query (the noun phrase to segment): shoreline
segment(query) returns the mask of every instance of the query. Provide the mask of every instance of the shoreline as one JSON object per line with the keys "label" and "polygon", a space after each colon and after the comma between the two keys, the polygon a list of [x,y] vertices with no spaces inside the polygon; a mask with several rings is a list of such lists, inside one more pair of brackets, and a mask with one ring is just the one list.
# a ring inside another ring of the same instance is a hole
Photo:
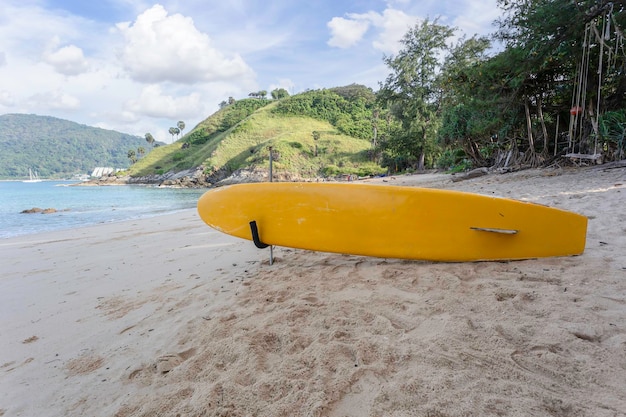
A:
{"label": "shoreline", "polygon": [[494,174],[455,183],[447,174],[420,174],[363,180],[370,183],[451,189],[530,201],[577,212],[590,217],[586,251],[581,256],[508,262],[439,263],[384,259],[276,248],[274,265],[268,265],[269,251],[256,249],[251,241],[232,238],[205,226],[192,208],[171,214],[4,239],[0,240],[4,268],[0,284],[0,416],[82,416],[223,415],[355,417],[365,415],[513,415],[623,416],[626,405],[622,390],[626,383],[626,217],[626,169],[590,169],[546,169]]}
{"label": "shoreline", "polygon": [[206,190],[200,189],[175,189],[140,186],[120,187],[68,187],[69,183],[55,182],[28,185],[30,184],[13,183],[1,189],[6,198],[1,205],[3,217],[0,223],[0,240],[42,232],[67,230],[75,228],[150,217],[157,215],[165,215],[183,210],[196,208],[197,198]]}
{"label": "shoreline", "polygon": [[[97,222],[73,226],[67,225],[57,229],[30,231],[9,236],[0,236],[0,246],[2,246],[2,242],[9,239],[16,239],[39,235],[63,233],[81,229],[112,225],[120,223],[133,222],[150,219],[155,217],[176,215],[188,211],[196,212],[197,208],[181,208],[167,211],[147,214],[143,214],[137,217],[131,218],[118,219],[102,220]],[[18,213],[21,215],[47,215],[71,212],[71,209],[53,209],[49,208],[43,209],[34,207],[26,210],[42,210],[29,213]],[[55,210],[48,213],[43,212],[47,210]]]}

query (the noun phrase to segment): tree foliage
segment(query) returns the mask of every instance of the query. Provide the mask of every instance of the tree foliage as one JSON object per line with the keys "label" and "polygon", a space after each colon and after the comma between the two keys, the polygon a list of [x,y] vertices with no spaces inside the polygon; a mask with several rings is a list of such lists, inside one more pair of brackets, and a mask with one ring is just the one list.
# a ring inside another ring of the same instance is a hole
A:
{"label": "tree foliage", "polygon": [[362,92],[358,94],[353,94],[347,98],[337,93],[335,89],[314,90],[299,94],[282,101],[273,109],[274,113],[285,115],[306,116],[330,122],[341,133],[363,139],[372,139],[372,112],[374,108],[374,95],[370,88],[362,86],[353,86],[350,90]]}
{"label": "tree foliage", "polygon": [[282,88],[278,88],[271,91],[271,95],[272,99],[277,100],[288,97],[290,96],[289,92],[286,89]]}
{"label": "tree foliage", "polygon": [[145,136],[145,138],[149,145],[154,146],[155,142],[155,139],[151,133],[146,133]]}
{"label": "tree foliage", "polygon": [[265,90],[259,90],[261,91],[253,92],[249,93],[249,97],[263,100],[267,98],[267,91]]}
{"label": "tree foliage", "polygon": [[181,135],[182,135],[184,130],[186,126],[185,122],[183,121],[178,121],[177,124],[177,128],[178,128]]}
{"label": "tree foliage", "polygon": [[401,40],[403,48],[396,56],[385,57],[384,62],[392,70],[380,89],[378,98],[381,103],[389,108],[390,112],[402,124],[402,129],[381,144],[385,151],[396,160],[403,159],[406,165],[424,169],[426,154],[433,151],[438,125],[439,92],[437,74],[441,67],[439,57],[448,50],[447,41],[454,34],[451,28],[426,20],[409,30]]}
{"label": "tree foliage", "polygon": [[[548,163],[552,155],[569,152],[592,153],[602,151],[608,159],[624,158],[620,142],[619,112],[626,106],[626,51],[624,47],[626,17],[624,1],[590,0],[499,0],[498,5],[504,11],[493,38],[503,46],[490,56],[490,39],[477,37],[463,39],[449,49],[444,44],[452,31],[435,23],[426,21],[407,32],[402,42],[404,49],[396,56],[383,59],[391,71],[379,93],[379,100],[401,125],[381,146],[387,160],[403,159],[409,165],[415,162],[419,154],[443,154],[446,149],[461,149],[474,165],[504,165],[510,162],[531,166]],[[446,163],[459,158],[448,158],[457,152],[445,153]],[[581,109],[569,115],[571,106]]]}

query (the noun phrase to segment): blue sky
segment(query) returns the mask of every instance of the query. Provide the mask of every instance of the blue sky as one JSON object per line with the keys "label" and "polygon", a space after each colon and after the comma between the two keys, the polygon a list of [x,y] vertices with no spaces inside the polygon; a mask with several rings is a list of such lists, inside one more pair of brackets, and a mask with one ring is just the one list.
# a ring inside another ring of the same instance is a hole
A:
{"label": "blue sky", "polygon": [[169,128],[179,120],[185,121],[188,130],[218,109],[218,104],[229,97],[246,98],[250,92],[283,87],[293,94],[306,90],[360,83],[376,89],[389,73],[381,58],[398,52],[399,40],[408,28],[427,18],[457,28],[457,36],[486,35],[494,31],[493,21],[501,15],[494,0],[368,0],[354,1],[332,0],[164,0],[157,2],[138,0],[3,0],[0,4],[0,113],[28,113],[54,116],[89,125],[140,135],[150,132],[159,140],[170,141]]}

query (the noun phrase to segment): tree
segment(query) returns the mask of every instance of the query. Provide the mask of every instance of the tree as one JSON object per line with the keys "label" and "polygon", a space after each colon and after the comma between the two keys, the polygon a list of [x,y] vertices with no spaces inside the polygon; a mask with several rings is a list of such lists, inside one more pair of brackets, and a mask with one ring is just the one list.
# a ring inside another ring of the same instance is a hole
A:
{"label": "tree", "polygon": [[171,135],[172,137],[172,141],[174,140],[174,136],[178,133],[176,133],[177,128],[173,127],[170,127],[168,131]]}
{"label": "tree", "polygon": [[315,145],[315,149],[314,156],[318,157],[318,148],[317,141],[320,139],[321,135],[319,131],[313,131],[312,134],[314,141]]}
{"label": "tree", "polygon": [[143,157],[143,156],[145,153],[145,148],[141,147],[138,147],[137,150],[137,154],[139,158]]}
{"label": "tree", "polygon": [[385,57],[384,62],[393,71],[381,86],[378,98],[402,124],[402,129],[385,142],[386,151],[393,157],[406,158],[406,164],[415,165],[421,170],[425,165],[425,155],[434,148],[438,124],[438,96],[437,75],[441,65],[438,59],[448,50],[447,41],[453,34],[452,28],[426,20],[412,28],[405,34],[401,41],[403,48],[396,56]]}
{"label": "tree", "polygon": [[272,89],[271,95],[272,99],[278,100],[284,98],[289,97],[290,95],[288,91],[286,89],[282,88],[278,88],[273,90]]}
{"label": "tree", "polygon": [[154,146],[155,142],[155,140],[152,134],[150,133],[146,133],[145,136],[145,138],[149,145]]}
{"label": "tree", "polygon": [[265,90],[259,90],[261,91],[253,92],[249,93],[249,97],[251,97],[263,100],[266,99],[267,93],[267,91]]}
{"label": "tree", "polygon": [[[497,38],[506,43],[506,49],[492,60],[503,70],[500,84],[507,92],[507,98],[510,104],[507,110],[508,137],[512,148],[524,150],[524,159],[518,162],[537,166],[551,155],[548,151],[549,132],[564,132],[569,127],[567,149],[573,149],[573,141],[580,134],[577,144],[577,153],[594,152],[598,141],[603,139],[598,128],[598,121],[603,112],[623,108],[626,95],[626,53],[618,52],[626,25],[625,1],[583,0],[573,2],[569,0],[530,1],[526,0],[498,0],[498,4],[503,11]],[[570,109],[572,105],[583,110],[574,118],[570,117]],[[574,120],[579,131],[571,131]],[[559,150],[558,144],[554,144],[554,154]]]}
{"label": "tree", "polygon": [[484,143],[484,139],[494,137],[503,124],[500,111],[505,112],[499,105],[502,95],[494,94],[494,87],[499,84],[493,80],[504,73],[499,73],[487,76],[491,68],[484,64],[489,60],[486,52],[490,46],[490,41],[485,38],[473,37],[469,39],[463,38],[452,48],[444,63],[440,77],[442,125],[438,133],[439,143],[455,149],[463,149],[466,155],[470,157],[474,165],[479,166],[485,165],[489,156],[480,150]]}
{"label": "tree", "polygon": [[132,149],[128,151],[127,156],[129,160],[130,158],[131,164],[134,164],[137,160],[136,153],[134,149]]}
{"label": "tree", "polygon": [[180,130],[181,136],[186,126],[184,122],[185,121],[178,121],[177,126],[177,128]]}

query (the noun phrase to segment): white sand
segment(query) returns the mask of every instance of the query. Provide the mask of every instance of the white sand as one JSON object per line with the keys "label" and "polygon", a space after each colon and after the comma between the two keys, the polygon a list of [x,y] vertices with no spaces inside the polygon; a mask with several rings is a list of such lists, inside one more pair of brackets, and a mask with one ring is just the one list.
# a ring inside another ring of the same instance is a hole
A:
{"label": "white sand", "polygon": [[457,263],[443,264],[380,259],[275,248],[276,263],[268,266],[268,250],[257,250],[251,242],[231,238],[204,226],[193,211],[138,221],[1,240],[2,272],[0,286],[0,416],[470,416],[626,416],[626,169],[589,168],[577,170],[535,170],[503,175],[493,175],[455,183],[443,174],[404,176],[370,181],[461,190],[527,200],[579,212],[590,217],[586,252],[582,256],[510,262]]}

